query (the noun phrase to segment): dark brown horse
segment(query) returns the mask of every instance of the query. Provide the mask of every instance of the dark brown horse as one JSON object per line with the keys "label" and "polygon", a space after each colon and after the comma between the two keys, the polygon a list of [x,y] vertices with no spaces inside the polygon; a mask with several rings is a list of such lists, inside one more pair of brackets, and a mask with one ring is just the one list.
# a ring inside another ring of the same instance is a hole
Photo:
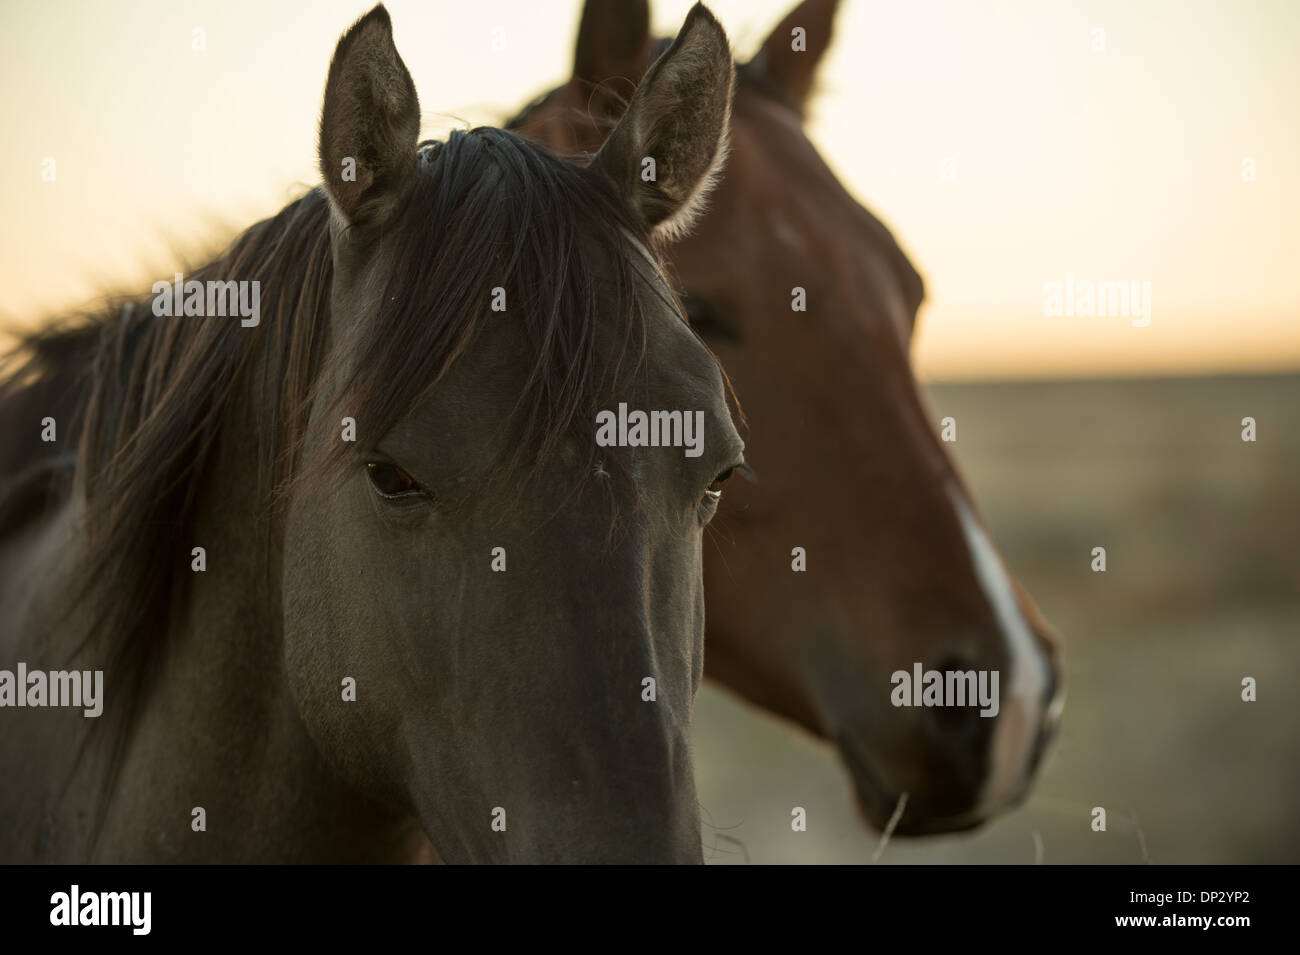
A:
{"label": "dark brown horse", "polygon": [[[910,366],[909,345],[923,293],[922,280],[885,226],[841,186],[802,129],[819,61],[831,42],[836,0],[808,0],[793,10],[738,73],[729,159],[705,212],[690,235],[670,248],[669,258],[691,320],[722,361],[746,410],[750,459],[759,483],[732,482],[706,566],[708,617],[706,672],[748,698],[833,741],[852,773],[860,803],[872,824],[883,826],[903,793],[911,794],[897,832],[942,832],[975,825],[1021,800],[1057,720],[1061,701],[1056,641],[1030,600],[1005,571],[951,458],[943,447]],[[653,41],[646,0],[588,0],[582,14],[571,81],[540,98],[509,125],[581,161],[599,148],[637,82],[665,44]],[[941,672],[1000,671],[1002,703],[996,718],[981,718],[975,710],[894,706],[891,677],[918,664]],[[804,290],[807,311],[791,310],[795,288]],[[797,571],[795,552],[805,554],[806,571]]]}
{"label": "dark brown horse", "polygon": [[[321,187],[240,235],[230,250],[173,290],[168,283],[85,326],[35,337],[30,363],[0,387],[7,447],[0,476],[0,861],[395,861],[435,855],[449,861],[702,861],[689,742],[691,705],[703,666],[702,530],[716,510],[720,477],[742,463],[717,364],[685,323],[647,245],[692,211],[723,151],[734,72],[725,34],[708,12],[696,7],[595,162],[584,170],[507,131],[481,128],[420,145],[417,95],[379,6],[339,41],[326,86],[320,136]],[[691,447],[601,446],[597,416],[623,404],[688,413],[701,423]],[[639,179],[644,155],[668,156],[653,187]]]}

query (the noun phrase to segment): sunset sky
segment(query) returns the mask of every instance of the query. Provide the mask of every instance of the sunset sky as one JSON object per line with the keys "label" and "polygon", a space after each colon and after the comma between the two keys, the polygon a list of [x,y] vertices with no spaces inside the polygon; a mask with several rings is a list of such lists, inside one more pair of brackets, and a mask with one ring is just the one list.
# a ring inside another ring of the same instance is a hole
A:
{"label": "sunset sky", "polygon": [[[1300,4],[1291,0],[1070,2],[1059,0],[845,0],[810,122],[810,136],[851,191],[890,225],[928,281],[916,357],[921,376],[932,379],[1150,374],[1300,369],[1300,56]],[[22,323],[90,301],[101,288],[140,287],[171,273],[170,246],[193,246],[219,230],[250,225],[316,182],[316,126],[327,65],[338,36],[369,5],[355,2],[6,0],[0,15],[0,121],[7,132],[0,156],[0,317]],[[498,123],[535,94],[568,76],[579,0],[390,1],[398,47],[414,76],[424,111],[424,136],[442,136],[451,125]],[[1151,324],[1136,328],[1129,318],[1044,316],[1044,288],[1068,280],[1151,282]],[[746,59],[794,0],[717,0],[711,4]],[[657,0],[654,21],[662,34],[675,32],[690,2]],[[55,182],[41,179],[45,158],[55,159]],[[193,50],[194,29],[202,29],[206,51]],[[492,49],[496,30],[504,30],[504,50]]]}

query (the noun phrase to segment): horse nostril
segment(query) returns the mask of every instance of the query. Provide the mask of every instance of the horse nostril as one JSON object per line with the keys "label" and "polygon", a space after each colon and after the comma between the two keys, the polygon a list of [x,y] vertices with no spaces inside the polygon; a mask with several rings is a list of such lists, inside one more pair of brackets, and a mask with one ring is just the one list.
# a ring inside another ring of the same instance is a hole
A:
{"label": "horse nostril", "polygon": [[979,725],[977,711],[973,712],[969,707],[944,706],[927,708],[927,716],[932,728],[941,739],[949,743],[960,743],[973,739],[979,731]]}
{"label": "horse nostril", "polygon": [[924,714],[930,731],[949,744],[963,744],[974,740],[985,728],[982,724],[991,722],[980,718],[981,708],[979,670],[972,662],[963,657],[954,656],[943,659],[936,668],[943,680],[942,693],[942,705],[925,707]]}

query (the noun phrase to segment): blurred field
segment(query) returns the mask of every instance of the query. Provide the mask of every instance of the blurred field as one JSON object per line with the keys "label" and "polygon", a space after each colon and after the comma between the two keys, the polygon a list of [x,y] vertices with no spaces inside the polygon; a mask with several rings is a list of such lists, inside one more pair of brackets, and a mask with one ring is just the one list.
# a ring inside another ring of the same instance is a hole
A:
{"label": "blurred field", "polygon": [[[890,842],[881,862],[1034,862],[1037,832],[1045,862],[1133,863],[1147,856],[1155,863],[1300,863],[1300,700],[1300,376],[934,386],[929,391],[935,421],[950,414],[959,422],[955,453],[1004,557],[1066,640],[1067,701],[1062,732],[1026,805],[974,834]],[[869,862],[879,839],[858,821],[847,779],[827,747],[709,685],[697,703],[696,761],[708,861],[766,863]],[[1246,675],[1258,680],[1258,703],[1240,702],[1240,681]],[[1108,832],[1089,831],[1089,808],[1107,807]],[[1256,444],[1242,442],[1240,420],[1249,415],[1259,423]],[[808,809],[808,832],[790,831],[790,808]],[[1107,573],[1090,571],[1090,550],[1107,547]]]}

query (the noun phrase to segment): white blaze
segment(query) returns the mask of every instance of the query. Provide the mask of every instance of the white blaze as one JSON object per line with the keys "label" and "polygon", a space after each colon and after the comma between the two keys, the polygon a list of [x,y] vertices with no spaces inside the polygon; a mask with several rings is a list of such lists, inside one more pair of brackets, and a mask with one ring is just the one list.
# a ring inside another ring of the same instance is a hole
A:
{"label": "white blaze", "polygon": [[979,805],[996,808],[1017,795],[1023,786],[1033,748],[1043,721],[1043,695],[1049,679],[1048,662],[1022,613],[1013,587],[1002,562],[987,533],[975,517],[960,490],[953,484],[949,490],[970,553],[977,578],[994,612],[1000,629],[1007,643],[1007,655],[1011,669],[1011,679],[1002,681],[1004,699],[994,728],[989,770]]}

